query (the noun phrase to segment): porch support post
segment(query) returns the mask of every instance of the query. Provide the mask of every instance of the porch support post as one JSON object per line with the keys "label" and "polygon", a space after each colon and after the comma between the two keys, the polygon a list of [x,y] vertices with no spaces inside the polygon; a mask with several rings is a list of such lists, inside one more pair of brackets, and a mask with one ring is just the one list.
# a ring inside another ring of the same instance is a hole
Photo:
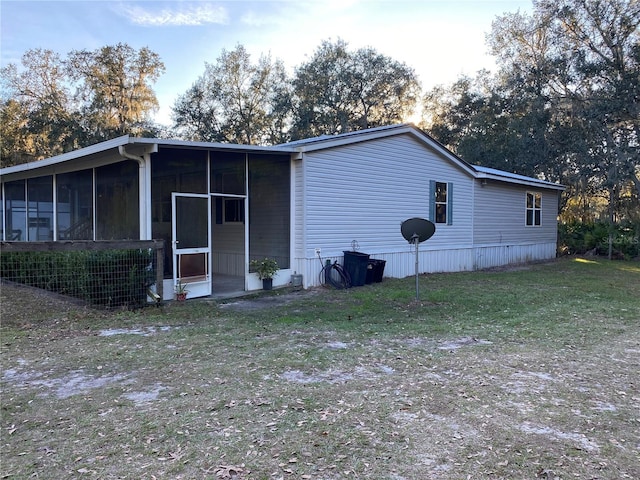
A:
{"label": "porch support post", "polygon": [[118,147],[119,154],[124,158],[136,161],[139,166],[139,237],[142,240],[147,240],[151,238],[151,217],[150,213],[151,197],[151,183],[150,154],[159,150],[156,143],[145,149],[145,153],[141,156],[139,156],[128,153],[123,145]]}
{"label": "porch support post", "polygon": [[249,154],[245,152],[245,196],[244,200],[245,216],[245,223],[244,221],[245,228],[244,233],[245,237],[244,268],[243,266],[244,289],[246,292],[249,288],[249,281],[248,277],[250,257],[249,255],[250,249],[250,234],[249,230],[250,226],[249,195]]}
{"label": "porch support post", "polygon": [[139,162],[139,177],[140,187],[139,204],[140,226],[140,239],[147,240],[152,239],[151,216],[151,163],[149,154],[145,154],[142,161]]}

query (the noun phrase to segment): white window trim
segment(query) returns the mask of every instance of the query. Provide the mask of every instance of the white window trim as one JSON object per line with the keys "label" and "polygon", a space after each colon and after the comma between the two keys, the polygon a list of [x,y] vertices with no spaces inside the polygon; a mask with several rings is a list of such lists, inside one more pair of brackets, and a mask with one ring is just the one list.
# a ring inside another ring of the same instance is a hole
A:
{"label": "white window trim", "polygon": [[[524,221],[526,227],[538,227],[542,226],[542,196],[540,192],[527,191],[525,197],[525,216]],[[528,204],[529,195],[533,195],[533,200],[532,207],[529,207]],[[530,210],[532,213],[532,225],[527,222]],[[540,206],[536,208],[536,198],[540,198]],[[536,212],[539,212],[539,223],[536,223]]]}

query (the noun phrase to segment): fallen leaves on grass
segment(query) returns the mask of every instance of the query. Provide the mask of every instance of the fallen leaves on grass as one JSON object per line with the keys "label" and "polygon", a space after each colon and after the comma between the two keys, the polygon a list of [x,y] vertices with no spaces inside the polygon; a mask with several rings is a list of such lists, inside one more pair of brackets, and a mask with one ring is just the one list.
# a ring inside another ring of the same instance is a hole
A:
{"label": "fallen leaves on grass", "polygon": [[240,466],[236,466],[222,465],[217,466],[215,472],[216,477],[224,479],[237,479],[242,478],[251,472],[247,469],[246,469],[244,463]]}

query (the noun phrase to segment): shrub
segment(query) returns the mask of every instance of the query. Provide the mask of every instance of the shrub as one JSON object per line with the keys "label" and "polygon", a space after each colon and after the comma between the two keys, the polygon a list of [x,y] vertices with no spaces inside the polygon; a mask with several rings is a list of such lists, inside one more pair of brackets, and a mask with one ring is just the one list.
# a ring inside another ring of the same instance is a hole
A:
{"label": "shrub", "polygon": [[138,307],[146,305],[146,289],[156,280],[153,268],[153,253],[148,250],[111,250],[105,251],[50,252],[4,252],[0,258],[0,276],[4,279],[82,299],[92,305],[110,307]]}
{"label": "shrub", "polygon": [[609,235],[611,231],[612,252],[615,257],[628,259],[640,256],[640,225],[629,222],[611,225],[605,222],[586,223],[576,222],[571,222],[558,225],[558,250],[560,255],[577,254],[584,254],[592,251],[598,255],[608,255],[609,247]]}

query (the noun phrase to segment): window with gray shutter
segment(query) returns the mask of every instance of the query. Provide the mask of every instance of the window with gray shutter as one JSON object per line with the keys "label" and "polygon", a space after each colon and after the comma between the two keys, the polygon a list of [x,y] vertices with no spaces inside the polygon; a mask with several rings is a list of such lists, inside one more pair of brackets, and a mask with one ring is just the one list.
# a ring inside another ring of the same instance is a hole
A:
{"label": "window with gray shutter", "polygon": [[452,225],[453,201],[453,183],[439,182],[432,180],[430,183],[431,198],[429,216],[429,220],[437,224],[441,224]]}

